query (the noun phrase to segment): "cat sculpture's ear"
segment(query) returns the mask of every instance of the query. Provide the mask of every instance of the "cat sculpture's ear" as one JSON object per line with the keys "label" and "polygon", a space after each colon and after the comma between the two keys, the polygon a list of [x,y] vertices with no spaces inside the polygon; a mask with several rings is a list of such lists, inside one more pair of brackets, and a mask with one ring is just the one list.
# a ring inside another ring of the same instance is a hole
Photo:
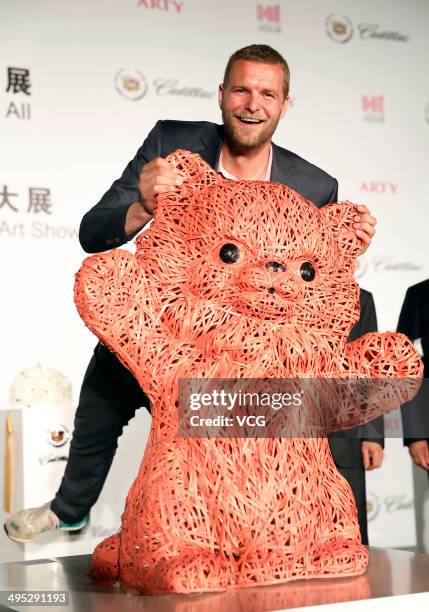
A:
{"label": "cat sculpture's ear", "polygon": [[356,205],[347,201],[324,206],[318,210],[324,216],[331,227],[338,242],[338,246],[343,257],[350,258],[356,258],[362,247],[362,243],[356,235],[353,225],[355,223],[354,218],[358,213]]}
{"label": "cat sculpture's ear", "polygon": [[195,187],[199,185],[204,186],[210,185],[219,182],[223,178],[218,174],[198,155],[184,150],[179,149],[165,157],[167,158],[165,159],[174,166],[179,173],[179,176],[183,179],[184,183],[188,183]]}

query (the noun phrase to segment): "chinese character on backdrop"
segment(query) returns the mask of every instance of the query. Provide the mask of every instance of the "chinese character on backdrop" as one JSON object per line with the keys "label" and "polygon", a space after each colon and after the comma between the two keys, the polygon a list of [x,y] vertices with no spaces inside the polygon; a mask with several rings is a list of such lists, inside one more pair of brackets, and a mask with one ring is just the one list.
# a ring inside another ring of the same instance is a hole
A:
{"label": "chinese character on backdrop", "polygon": [[15,197],[19,194],[16,193],[8,192],[8,187],[5,185],[3,185],[3,189],[0,192],[0,209],[7,206],[15,212],[18,212],[18,209],[14,207],[11,201],[10,200],[11,197]]}
{"label": "chinese character on backdrop", "polygon": [[50,200],[50,189],[34,187],[29,187],[29,200],[27,212],[39,213],[43,212],[47,214],[51,214],[50,207],[51,209],[52,204]]}
{"label": "chinese character on backdrop", "polygon": [[30,80],[30,72],[28,69],[12,67],[8,67],[8,83],[7,87],[6,92],[10,91],[15,94],[16,93],[22,92],[27,95],[31,95],[30,89],[31,85]]}

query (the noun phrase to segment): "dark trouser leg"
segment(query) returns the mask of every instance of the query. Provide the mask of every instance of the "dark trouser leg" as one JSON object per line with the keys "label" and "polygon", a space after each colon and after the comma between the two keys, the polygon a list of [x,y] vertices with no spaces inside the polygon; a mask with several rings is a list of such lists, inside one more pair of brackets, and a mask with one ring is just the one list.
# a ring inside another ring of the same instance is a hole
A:
{"label": "dark trouser leg", "polygon": [[358,519],[361,535],[362,543],[368,545],[367,517],[366,504],[365,470],[362,468],[343,468],[337,466],[337,469],[341,474],[349,483],[355,498],[358,512]]}
{"label": "dark trouser leg", "polygon": [[102,489],[116,451],[118,438],[122,434],[123,428],[134,415],[137,408],[144,406],[149,410],[149,401],[134,378],[106,348],[99,344],[96,348],[85,375],[81,390],[79,403],[75,417],[73,437],[71,442],[69,457],[60,487],[51,505],[52,510],[63,522],[74,523],[81,521],[96,501]]}

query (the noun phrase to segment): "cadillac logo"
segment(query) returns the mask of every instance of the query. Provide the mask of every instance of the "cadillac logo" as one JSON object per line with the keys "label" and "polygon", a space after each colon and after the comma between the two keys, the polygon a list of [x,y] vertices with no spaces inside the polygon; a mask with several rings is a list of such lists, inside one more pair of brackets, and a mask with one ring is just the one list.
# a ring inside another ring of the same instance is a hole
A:
{"label": "cadillac logo", "polygon": [[368,492],[366,505],[367,509],[367,515],[368,523],[375,519],[378,515],[380,511],[381,507],[378,497],[372,492]]}
{"label": "cadillac logo", "polygon": [[118,92],[124,97],[131,100],[138,100],[144,97],[148,90],[148,85],[145,77],[138,69],[132,69],[122,68],[115,74],[115,85]]}
{"label": "cadillac logo", "polygon": [[344,15],[331,14],[327,18],[325,23],[326,29],[327,34],[336,42],[343,43],[348,42],[351,38],[353,34],[353,26],[350,20]]}
{"label": "cadillac logo", "polygon": [[48,430],[47,431],[47,442],[51,445],[55,447],[60,447],[64,445],[68,442],[71,437],[71,435],[67,427],[63,425],[59,425]]}

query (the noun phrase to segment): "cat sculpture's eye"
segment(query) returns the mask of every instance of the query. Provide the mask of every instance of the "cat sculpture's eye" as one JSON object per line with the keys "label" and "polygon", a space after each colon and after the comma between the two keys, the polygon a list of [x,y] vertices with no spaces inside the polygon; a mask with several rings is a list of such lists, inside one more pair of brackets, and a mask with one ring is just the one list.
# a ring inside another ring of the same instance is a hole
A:
{"label": "cat sculpture's eye", "polygon": [[230,264],[237,262],[240,256],[240,251],[237,245],[230,243],[225,243],[221,248],[219,252],[220,259],[225,263]]}
{"label": "cat sculpture's eye", "polygon": [[302,264],[300,268],[300,274],[303,280],[307,282],[311,282],[315,277],[316,272],[314,267],[312,263],[307,261]]}

